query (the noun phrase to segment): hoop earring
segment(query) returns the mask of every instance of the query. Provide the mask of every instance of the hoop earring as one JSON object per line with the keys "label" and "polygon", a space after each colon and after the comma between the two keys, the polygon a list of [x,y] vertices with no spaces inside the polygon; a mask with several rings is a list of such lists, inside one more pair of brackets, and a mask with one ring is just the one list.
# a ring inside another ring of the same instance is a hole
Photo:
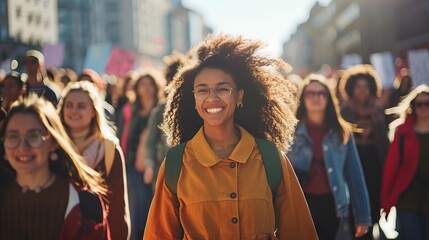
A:
{"label": "hoop earring", "polygon": [[236,107],[237,105],[237,108],[242,108],[243,107],[243,103],[237,103]]}
{"label": "hoop earring", "polygon": [[55,152],[51,152],[49,156],[49,158],[51,161],[55,161],[58,160],[58,154]]}

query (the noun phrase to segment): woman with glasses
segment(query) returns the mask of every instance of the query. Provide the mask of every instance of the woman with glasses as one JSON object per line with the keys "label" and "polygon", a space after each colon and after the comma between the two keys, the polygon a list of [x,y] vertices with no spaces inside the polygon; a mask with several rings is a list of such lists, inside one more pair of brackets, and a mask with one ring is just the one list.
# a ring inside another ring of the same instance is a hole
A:
{"label": "woman with glasses", "polygon": [[83,158],[74,150],[73,144],[68,137],[52,104],[44,99],[31,94],[28,98],[22,99],[15,103],[10,110],[4,124],[1,133],[6,155],[0,164],[3,172],[6,176],[0,184],[0,239],[110,239],[105,208],[101,196],[106,194],[106,189],[99,174],[86,165]]}
{"label": "woman with glasses", "polygon": [[399,121],[403,122],[396,129],[393,141],[390,146],[387,157],[383,173],[381,197],[381,207],[388,213],[393,206],[396,206],[398,214],[399,229],[398,230],[400,239],[409,239],[418,240],[429,239],[429,133],[429,87],[426,85],[421,85],[409,93],[401,102],[397,107],[386,110],[387,113],[398,114],[402,117],[394,121]]}
{"label": "woman with glasses", "polygon": [[278,162],[281,174],[278,187],[272,191],[267,181],[267,176],[259,147],[254,138],[271,139],[280,151],[288,148],[291,141],[295,119],[289,107],[294,104],[290,84],[277,72],[275,67],[285,69],[286,65],[283,61],[268,58],[257,53],[261,47],[261,43],[238,37],[223,35],[216,37],[210,36],[198,46],[191,56],[191,60],[178,72],[170,86],[162,128],[167,133],[167,140],[170,145],[186,143],[182,159],[182,164],[177,182],[177,191],[173,192],[166,184],[167,177],[165,160],[160,168],[155,195],[151,207],[144,237],[148,239],[311,239],[317,238],[304,197],[289,162],[280,154],[273,153],[280,158]]}
{"label": "woman with glasses", "polygon": [[368,195],[365,182],[350,125],[345,122],[339,114],[336,98],[328,86],[326,80],[323,76],[311,74],[305,79],[298,96],[300,104],[297,109],[296,113],[299,123],[295,133],[295,139],[288,156],[297,174],[304,192],[320,240],[339,239],[351,239],[353,234],[349,228],[350,203],[353,211],[355,226],[354,237],[360,237],[366,234],[371,223]]}
{"label": "woman with glasses", "polygon": [[128,193],[126,183],[125,165],[123,155],[119,145],[119,141],[113,133],[113,131],[107,123],[103,107],[103,100],[94,84],[88,81],[70,82],[63,91],[61,100],[57,106],[57,110],[68,134],[76,146],[78,151],[85,159],[87,164],[102,175],[107,185],[108,189],[107,199],[109,212],[108,217],[112,239],[129,239],[130,226],[128,202]]}

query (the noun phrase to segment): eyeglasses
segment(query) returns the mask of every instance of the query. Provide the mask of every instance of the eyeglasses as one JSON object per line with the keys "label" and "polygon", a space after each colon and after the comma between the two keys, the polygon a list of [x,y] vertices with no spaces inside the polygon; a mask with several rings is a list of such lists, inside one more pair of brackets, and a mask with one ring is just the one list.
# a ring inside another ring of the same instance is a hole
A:
{"label": "eyeglasses", "polygon": [[426,101],[422,102],[415,102],[414,106],[417,108],[421,108],[424,107],[429,108],[429,101]]}
{"label": "eyeglasses", "polygon": [[[37,130],[33,130],[26,134],[24,138],[25,143],[32,148],[37,148],[41,147],[46,140],[50,138],[50,135],[42,135],[44,134]],[[19,146],[21,142],[21,135],[16,132],[12,132],[10,133],[6,133],[6,134],[3,139],[4,143],[5,148],[13,149]]]}
{"label": "eyeglasses", "polygon": [[197,100],[204,100],[208,98],[212,92],[214,92],[216,96],[222,99],[226,99],[230,97],[233,89],[235,88],[218,88],[214,89],[206,88],[199,88],[194,90],[193,91],[194,95]]}
{"label": "eyeglasses", "polygon": [[308,98],[321,97],[326,99],[327,97],[327,92],[325,91],[306,91],[304,94],[305,97]]}

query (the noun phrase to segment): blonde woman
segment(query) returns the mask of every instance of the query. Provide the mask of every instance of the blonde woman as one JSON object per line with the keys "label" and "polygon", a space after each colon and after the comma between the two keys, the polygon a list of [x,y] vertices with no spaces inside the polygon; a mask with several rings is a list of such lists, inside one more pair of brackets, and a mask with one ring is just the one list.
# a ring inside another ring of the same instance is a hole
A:
{"label": "blonde woman", "polygon": [[117,138],[113,135],[112,130],[107,124],[104,112],[101,98],[95,85],[88,81],[70,82],[63,91],[62,98],[58,105],[58,111],[62,121],[70,137],[76,146],[79,153],[83,155],[88,165],[102,174],[107,184],[109,192],[107,196],[109,213],[108,217],[111,228],[112,239],[128,239],[130,230],[129,212],[128,205],[125,166],[121,148],[119,147]]}
{"label": "blonde woman", "polygon": [[0,239],[110,239],[105,208],[101,196],[106,194],[107,190],[102,182],[101,176],[85,164],[83,159],[74,149],[73,144],[67,135],[53,105],[43,98],[30,94],[29,98],[21,99],[12,106],[5,121],[1,134],[6,154],[6,161],[1,160],[2,178],[0,185]]}

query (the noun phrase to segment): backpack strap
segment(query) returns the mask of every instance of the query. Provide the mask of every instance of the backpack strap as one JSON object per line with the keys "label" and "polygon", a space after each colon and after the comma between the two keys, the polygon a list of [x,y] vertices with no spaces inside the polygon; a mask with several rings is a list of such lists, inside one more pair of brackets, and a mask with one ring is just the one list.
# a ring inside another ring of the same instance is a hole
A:
{"label": "backpack strap", "polygon": [[261,153],[265,168],[266,175],[268,183],[272,192],[273,200],[276,195],[277,190],[281,182],[282,177],[282,173],[281,162],[278,151],[274,143],[270,141],[264,139],[258,138],[254,138],[257,144]]}
{"label": "backpack strap", "polygon": [[167,153],[165,161],[165,183],[166,185],[169,189],[171,191],[176,195],[177,195],[177,184],[180,174],[182,165],[183,157],[184,150],[187,142],[183,143],[170,148]]}
{"label": "backpack strap", "polygon": [[104,140],[105,146],[105,162],[106,176],[109,176],[111,169],[112,168],[114,159],[116,146],[115,146],[114,142],[108,139],[106,139]]}
{"label": "backpack strap", "polygon": [[78,192],[79,198],[79,206],[81,210],[82,216],[96,223],[101,223],[103,222],[104,214],[104,208],[101,202],[99,196],[94,193],[88,190],[83,190],[85,191],[80,191]]}
{"label": "backpack strap", "polygon": [[[273,197],[273,199],[276,194],[277,190],[282,178],[282,173],[281,162],[276,146],[270,141],[262,139],[255,138],[255,140],[261,153],[264,163],[267,180],[271,190]],[[181,170],[182,164],[182,160],[185,147],[187,142],[182,143],[169,149],[166,156],[165,163],[165,183],[168,188],[177,196],[177,184]]]}

